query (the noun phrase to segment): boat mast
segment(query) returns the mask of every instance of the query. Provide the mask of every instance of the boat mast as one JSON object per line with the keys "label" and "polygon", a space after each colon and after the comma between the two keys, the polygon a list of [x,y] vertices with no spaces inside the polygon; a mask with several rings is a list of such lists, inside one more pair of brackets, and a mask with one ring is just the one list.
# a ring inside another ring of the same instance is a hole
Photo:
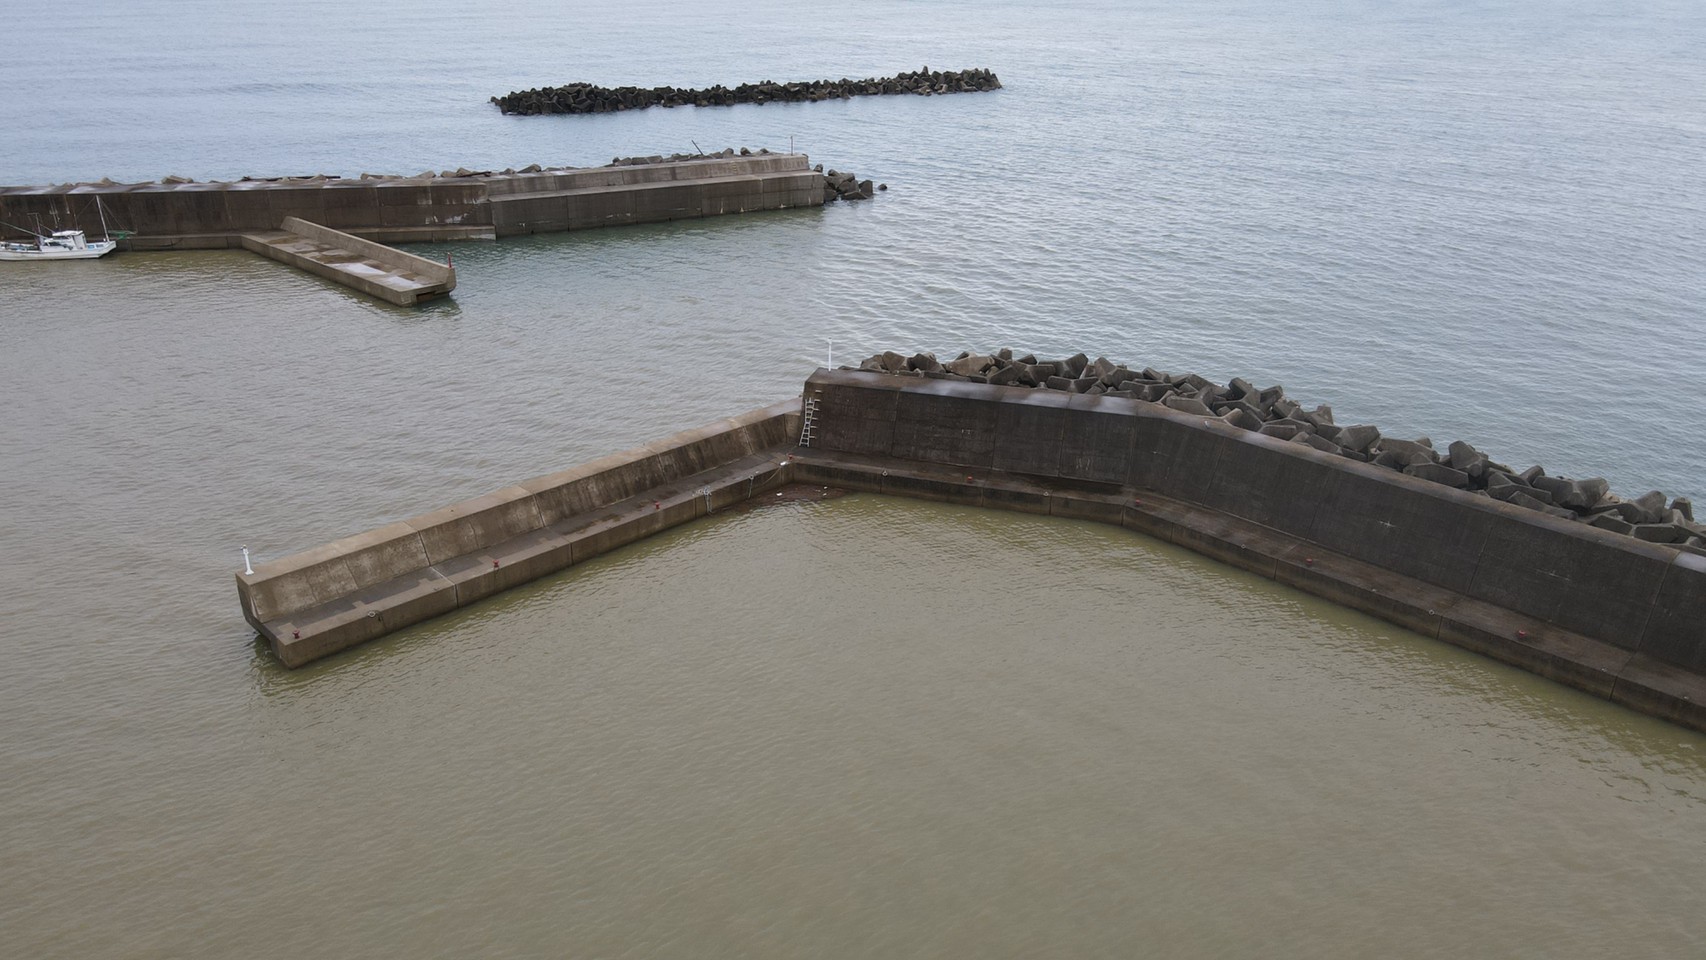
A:
{"label": "boat mast", "polygon": [[103,230],[103,241],[110,239],[107,226],[104,217],[104,208],[99,195],[95,197],[97,204],[97,209]]}

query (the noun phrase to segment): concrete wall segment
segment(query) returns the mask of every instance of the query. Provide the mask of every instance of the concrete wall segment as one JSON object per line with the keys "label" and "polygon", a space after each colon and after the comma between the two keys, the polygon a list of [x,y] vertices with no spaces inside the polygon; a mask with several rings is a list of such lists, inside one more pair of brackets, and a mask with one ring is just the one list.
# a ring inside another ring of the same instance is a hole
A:
{"label": "concrete wall segment", "polygon": [[899,391],[865,390],[854,385],[823,383],[821,387],[808,383],[807,392],[818,399],[818,414],[814,427],[816,435],[812,442],[814,447],[826,450],[876,455],[887,455],[893,450],[895,427],[895,409],[899,399]]}
{"label": "concrete wall segment", "polygon": [[[992,465],[995,445],[996,407],[989,402],[956,395],[953,391],[921,389],[901,393],[896,406],[892,455],[904,459],[926,461],[986,469]],[[945,381],[930,382],[947,385]]]}
{"label": "concrete wall segment", "polygon": [[1231,432],[1239,429],[1221,423],[1225,430],[1218,431],[1202,426],[1200,418],[1152,405],[1150,409],[1139,412],[1132,457],[1133,470],[1128,481],[1134,486],[1195,503],[1213,481],[1224,445],[1236,439]]}
{"label": "concrete wall segment", "polygon": [[[1382,468],[1373,468],[1311,450],[1298,453],[1330,458],[1328,468],[1320,472],[1313,525],[1295,532],[1331,549],[1363,561],[1457,591],[1466,590],[1475,573],[1487,534],[1488,517],[1479,511],[1465,509],[1465,494]],[[1294,493],[1307,496],[1307,485]]]}
{"label": "concrete wall segment", "polygon": [[1631,650],[1639,647],[1659,586],[1675,553],[1661,547],[1501,503],[1508,513],[1488,525],[1487,539],[1466,594],[1508,609]]}
{"label": "concrete wall segment", "polygon": [[430,563],[434,564],[496,544],[531,530],[539,529],[543,524],[532,493],[520,486],[510,486],[404,521],[418,533]]}
{"label": "concrete wall segment", "polygon": [[1706,673],[1706,557],[1684,552],[1677,555],[1666,570],[1641,640],[1640,651],[1645,655],[1694,671]]}
{"label": "concrete wall segment", "polygon": [[1020,390],[1017,396],[1010,394],[998,408],[995,427],[996,441],[991,460],[991,468],[1012,473],[1049,477],[1058,476],[1062,469],[1063,447],[1066,415],[1073,398],[1056,391]]}
{"label": "concrete wall segment", "polygon": [[[1045,432],[1042,439],[1045,444],[1058,436],[1059,459],[1054,475],[1094,481],[1125,484],[1133,473],[1137,426],[1131,401],[1118,398],[1087,397],[1076,395],[1070,397],[1067,411],[1057,415],[1059,430]],[[1015,445],[1025,442],[1024,434],[1015,434],[1008,442]]]}

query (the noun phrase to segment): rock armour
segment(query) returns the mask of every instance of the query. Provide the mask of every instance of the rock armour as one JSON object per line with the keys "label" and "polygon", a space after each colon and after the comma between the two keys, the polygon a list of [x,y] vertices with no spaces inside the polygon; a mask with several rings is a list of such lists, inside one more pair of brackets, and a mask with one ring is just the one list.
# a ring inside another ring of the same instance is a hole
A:
{"label": "rock armour", "polygon": [[610,88],[583,82],[514,92],[489,98],[505,115],[594,114],[660,107],[812,102],[870,96],[907,94],[925,96],[1000,90],[1000,81],[991,70],[933,71],[926,66],[917,71],[883,78],[824,80],[790,83],[764,81],[729,87],[719,85],[704,89],[663,87],[643,88],[629,86]]}

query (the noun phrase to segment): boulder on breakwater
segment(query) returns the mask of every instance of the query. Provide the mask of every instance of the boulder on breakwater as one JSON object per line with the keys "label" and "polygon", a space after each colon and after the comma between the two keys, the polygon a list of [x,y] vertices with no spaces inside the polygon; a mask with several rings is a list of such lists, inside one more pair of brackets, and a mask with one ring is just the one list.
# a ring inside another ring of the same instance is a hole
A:
{"label": "boulder on breakwater", "polygon": [[630,86],[607,88],[584,82],[512,92],[489,98],[503,113],[524,116],[554,114],[597,114],[660,107],[809,102],[867,96],[910,94],[924,96],[997,90],[1003,85],[991,70],[933,71],[926,67],[891,77],[779,83],[769,80],[730,87],[719,85],[704,89],[662,87],[644,88]]}
{"label": "boulder on breakwater", "polygon": [[1311,409],[1285,395],[1283,386],[1258,387],[1238,377],[1223,385],[1197,375],[1140,368],[1081,353],[1062,359],[1045,359],[1004,349],[985,354],[966,352],[944,363],[931,353],[904,354],[887,350],[846,369],[1118,397],[1156,404],[1193,415],[1218,418],[1240,428],[1423,479],[1650,542],[1706,555],[1706,526],[1695,521],[1690,499],[1668,497],[1656,489],[1633,499],[1615,496],[1604,478],[1575,479],[1549,475],[1538,465],[1519,471],[1495,460],[1465,441],[1452,442],[1442,453],[1427,436],[1411,440],[1384,436],[1375,425],[1337,425],[1331,406],[1318,405]]}
{"label": "boulder on breakwater", "polygon": [[[873,199],[876,189],[871,180],[859,180],[856,174],[832,169],[825,173],[824,190],[824,199],[826,203],[840,199],[849,201]],[[880,188],[887,190],[886,184]]]}

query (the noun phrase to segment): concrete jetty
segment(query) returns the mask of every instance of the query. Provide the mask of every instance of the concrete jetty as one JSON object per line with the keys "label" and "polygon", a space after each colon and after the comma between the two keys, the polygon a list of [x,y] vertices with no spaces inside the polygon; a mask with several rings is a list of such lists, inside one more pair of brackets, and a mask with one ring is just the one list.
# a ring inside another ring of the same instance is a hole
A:
{"label": "concrete jetty", "polygon": [[236,580],[244,613],[291,667],[335,652],[775,485],[800,482],[1104,522],[1142,532],[1683,726],[1706,731],[1706,556],[1541,512],[1185,410],[1134,398],[859,371],[818,371],[805,382],[803,398],[655,445],[262,566]]}
{"label": "concrete jetty", "polygon": [[669,161],[661,157],[594,168],[533,169],[504,173],[457,171],[409,177],[356,179],[314,178],[205,183],[89,184],[0,188],[0,222],[53,222],[98,232],[95,198],[99,197],[109,224],[134,232],[125,249],[241,248],[244,236],[277,231],[287,216],[382,244],[477,239],[823,205],[826,180],[804,154],[736,153],[731,150],[705,157]]}
{"label": "concrete jetty", "polygon": [[456,286],[455,268],[293,217],[285,217],[280,230],[241,235],[243,248],[404,307],[448,294]]}

